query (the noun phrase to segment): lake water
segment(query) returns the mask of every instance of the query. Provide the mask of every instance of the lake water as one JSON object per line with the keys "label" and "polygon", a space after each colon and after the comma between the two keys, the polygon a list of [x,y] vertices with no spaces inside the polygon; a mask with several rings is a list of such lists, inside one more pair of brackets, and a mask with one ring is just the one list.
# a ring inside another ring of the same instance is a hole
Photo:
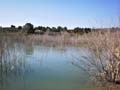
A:
{"label": "lake water", "polygon": [[25,45],[21,44],[15,44],[14,47],[11,47],[8,52],[7,55],[11,55],[7,57],[4,59],[8,61],[2,61],[3,64],[0,64],[1,69],[0,70],[0,90],[96,90],[96,89],[91,80],[88,74],[82,70],[76,65],[75,65],[71,62],[75,62],[79,65],[81,64],[80,62],[76,62],[74,59],[73,57],[75,56],[76,57],[82,58],[82,56],[86,56],[89,54],[87,50],[84,48],[64,47],[65,48],[59,47],[51,47],[40,45],[28,46],[26,47]]}

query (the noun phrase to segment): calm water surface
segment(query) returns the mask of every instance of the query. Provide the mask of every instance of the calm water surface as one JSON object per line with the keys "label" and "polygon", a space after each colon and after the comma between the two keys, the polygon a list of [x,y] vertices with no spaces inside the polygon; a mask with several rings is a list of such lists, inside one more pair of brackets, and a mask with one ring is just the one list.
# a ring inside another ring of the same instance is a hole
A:
{"label": "calm water surface", "polygon": [[[11,46],[10,53],[10,57],[6,58],[5,60],[9,59],[9,61],[4,62],[4,65],[1,65],[0,76],[0,90],[96,90],[94,86],[91,82],[91,80],[88,74],[75,65],[72,64],[72,62],[75,62],[73,56],[79,57],[88,55],[88,51],[86,49],[82,48],[78,49],[79,48],[69,47],[65,47],[64,49],[59,47],[49,47],[41,45],[27,46],[27,47],[21,44],[17,44],[12,48]],[[80,62],[76,63],[79,64],[80,64]]]}

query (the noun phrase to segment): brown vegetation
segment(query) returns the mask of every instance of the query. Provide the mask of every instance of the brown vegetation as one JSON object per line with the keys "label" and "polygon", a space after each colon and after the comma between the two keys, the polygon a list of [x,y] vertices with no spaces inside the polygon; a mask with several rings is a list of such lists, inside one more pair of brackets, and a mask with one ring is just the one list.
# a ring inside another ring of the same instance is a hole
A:
{"label": "brown vegetation", "polygon": [[[43,35],[39,35],[34,34],[30,35],[21,35],[20,33],[16,34],[13,33],[13,34],[0,35],[0,43],[1,41],[0,48],[0,56],[2,56],[2,52],[7,48],[2,48],[9,45],[13,42],[19,42],[19,41],[29,45],[35,44],[39,44],[55,46],[61,46],[70,45],[80,47],[82,46],[87,48],[88,49],[92,52],[93,52],[94,56],[93,60],[89,60],[86,64],[86,62],[83,62],[83,64],[87,65],[88,68],[84,67],[81,67],[85,69],[90,75],[95,77],[97,81],[106,82],[111,83],[120,84],[120,47],[119,49],[120,43],[120,32],[119,30],[114,32],[112,32],[108,30],[109,31],[93,31],[93,32],[81,35],[76,34],[72,34],[65,32],[62,33],[57,35],[49,35],[49,32],[47,32]],[[88,58],[84,57],[86,59],[90,59],[92,58]],[[78,59],[80,62],[82,61]]]}

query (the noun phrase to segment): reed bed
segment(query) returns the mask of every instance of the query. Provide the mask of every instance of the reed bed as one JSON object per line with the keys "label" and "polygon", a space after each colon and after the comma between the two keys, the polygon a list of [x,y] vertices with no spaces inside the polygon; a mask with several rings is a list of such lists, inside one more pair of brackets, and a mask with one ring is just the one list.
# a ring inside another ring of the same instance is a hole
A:
{"label": "reed bed", "polygon": [[[31,46],[36,44],[40,44],[48,46],[59,47],[71,46],[78,47],[84,47],[88,49],[93,53],[94,53],[94,59],[92,60],[88,60],[88,62],[83,62],[84,66],[86,65],[86,67],[81,67],[91,75],[94,76],[97,81],[103,82],[107,83],[120,84],[120,45],[120,31],[118,30],[112,32],[109,30],[105,30],[107,31],[95,31],[85,34],[81,35],[77,34],[70,34],[66,32],[62,32],[61,34],[55,35],[50,35],[47,33],[43,34],[45,35],[34,34],[28,35],[24,35],[20,33],[16,34],[17,33],[7,34],[3,35],[5,34],[0,35],[0,43],[1,41],[0,48],[0,66],[8,66],[6,64],[8,64],[10,60],[9,61],[5,61],[7,57],[8,58],[12,55],[9,50],[9,46],[10,47],[14,49],[15,42],[25,44],[27,48],[27,46]],[[90,59],[92,58],[84,57],[84,59]],[[4,58],[4,53],[8,53],[6,55]],[[13,56],[15,57],[14,59],[17,59],[17,57]],[[3,67],[1,67],[1,70],[3,70]],[[81,60],[77,59],[78,60],[81,62],[82,62]],[[10,58],[12,59],[14,58]],[[2,64],[4,63],[4,65]]]}

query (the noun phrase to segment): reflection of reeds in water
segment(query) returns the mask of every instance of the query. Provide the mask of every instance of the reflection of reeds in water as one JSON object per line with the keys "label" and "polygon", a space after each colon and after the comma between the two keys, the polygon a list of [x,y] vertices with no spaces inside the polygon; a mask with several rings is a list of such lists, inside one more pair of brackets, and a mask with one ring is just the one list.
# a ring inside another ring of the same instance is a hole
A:
{"label": "reflection of reeds in water", "polygon": [[15,45],[17,44],[12,42],[16,42],[12,40],[17,39],[14,37],[12,38],[11,36],[11,38],[6,36],[2,36],[1,38],[0,36],[0,43],[1,41],[0,48],[0,90],[5,90],[6,85],[5,87],[6,83],[7,85],[7,78],[11,78],[13,76],[15,77],[19,75],[24,74],[25,70],[25,66],[26,64],[24,58],[23,49]]}
{"label": "reflection of reeds in water", "polygon": [[[27,75],[30,72],[31,68],[29,66],[30,63],[27,63],[26,57],[28,56],[26,55],[30,56],[33,52],[33,43],[30,37],[29,39],[29,36],[25,36],[23,35],[22,37],[17,35],[13,35],[14,34],[10,35],[1,35],[0,38],[0,90],[7,90],[5,89],[7,85],[6,85],[9,79],[12,78],[22,77],[23,79],[23,83],[25,79],[24,77],[26,73]],[[41,59],[43,59],[42,57]]]}

